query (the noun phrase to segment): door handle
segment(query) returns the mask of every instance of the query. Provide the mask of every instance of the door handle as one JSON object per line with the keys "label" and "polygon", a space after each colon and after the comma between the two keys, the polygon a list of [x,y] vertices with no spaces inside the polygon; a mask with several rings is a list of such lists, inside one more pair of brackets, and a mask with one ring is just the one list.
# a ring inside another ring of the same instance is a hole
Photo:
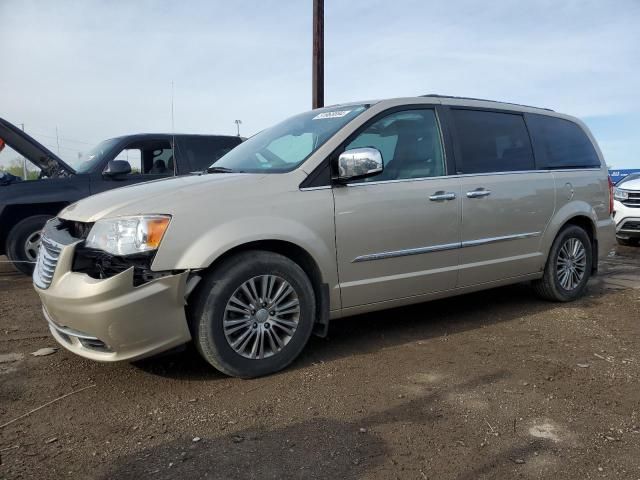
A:
{"label": "door handle", "polygon": [[489,196],[492,192],[483,188],[478,188],[478,189],[471,191],[467,192],[466,195],[469,198],[480,198]]}
{"label": "door handle", "polygon": [[430,202],[431,201],[446,201],[453,200],[456,198],[456,194],[453,192],[449,192],[439,191],[429,197]]}

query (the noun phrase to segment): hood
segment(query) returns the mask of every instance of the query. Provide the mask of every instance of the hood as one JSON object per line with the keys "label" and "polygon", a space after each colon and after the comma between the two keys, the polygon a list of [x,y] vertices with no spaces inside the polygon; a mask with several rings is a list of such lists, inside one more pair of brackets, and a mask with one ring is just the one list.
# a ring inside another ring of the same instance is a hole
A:
{"label": "hood", "polygon": [[640,178],[637,178],[632,180],[628,180],[618,184],[617,187],[623,190],[634,191],[640,191]]}
{"label": "hood", "polygon": [[221,174],[206,174],[177,177],[143,183],[111,190],[83,199],[61,211],[59,217],[69,220],[91,223],[103,218],[144,214],[168,214],[173,215],[196,210],[209,211],[213,208],[224,208],[225,202],[232,202],[240,196],[246,197],[260,194],[261,190],[258,186],[265,177],[274,177],[279,175],[226,173]]}
{"label": "hood", "polygon": [[20,129],[0,117],[0,137],[9,146],[41,169],[47,177],[63,176],[75,173],[74,169],[52,152]]}

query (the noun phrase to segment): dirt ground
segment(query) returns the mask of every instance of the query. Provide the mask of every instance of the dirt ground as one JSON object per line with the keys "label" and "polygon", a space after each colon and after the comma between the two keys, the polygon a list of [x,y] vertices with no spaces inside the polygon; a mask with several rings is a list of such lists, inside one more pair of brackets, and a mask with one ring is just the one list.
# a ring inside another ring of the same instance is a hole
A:
{"label": "dirt ground", "polygon": [[301,358],[281,374],[249,381],[227,378],[208,367],[192,350],[130,364],[100,364],[79,358],[61,349],[49,356],[29,355],[42,347],[58,347],[49,335],[29,280],[0,265],[0,425],[66,394],[89,386],[0,429],[0,478],[161,478],[278,479],[283,478],[468,479],[485,478],[640,479],[640,249],[619,249],[592,281],[588,297],[567,305],[540,302],[526,286],[515,286],[337,321],[331,325],[329,339],[312,339]]}

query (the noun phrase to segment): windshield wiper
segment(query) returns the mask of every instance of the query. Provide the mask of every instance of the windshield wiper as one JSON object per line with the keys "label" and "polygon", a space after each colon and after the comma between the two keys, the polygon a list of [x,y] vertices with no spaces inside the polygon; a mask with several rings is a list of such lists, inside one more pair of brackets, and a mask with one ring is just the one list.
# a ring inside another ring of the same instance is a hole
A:
{"label": "windshield wiper", "polygon": [[206,172],[209,173],[233,173],[236,172],[232,169],[225,167],[221,167],[211,166],[207,168]]}

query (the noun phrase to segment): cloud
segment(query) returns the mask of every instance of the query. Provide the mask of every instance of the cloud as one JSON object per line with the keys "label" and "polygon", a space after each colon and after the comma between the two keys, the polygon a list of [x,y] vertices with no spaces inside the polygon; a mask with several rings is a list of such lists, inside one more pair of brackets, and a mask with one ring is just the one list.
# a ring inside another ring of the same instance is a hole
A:
{"label": "cloud", "polygon": [[[111,136],[142,131],[170,131],[171,81],[175,83],[175,117],[176,131],[235,133],[234,119],[242,118],[244,135],[252,133],[310,106],[311,2],[294,1],[181,2],[31,1],[6,0],[0,2],[0,116],[51,136],[57,125],[61,136],[95,142]],[[586,1],[478,2],[466,0],[442,2],[365,0],[345,2],[325,1],[326,103],[432,93],[482,97],[543,106],[583,117],[606,116],[614,121],[619,116],[640,111],[640,98],[636,92],[640,77],[640,1],[622,0],[613,9],[609,2]],[[65,149],[81,145],[64,144]]]}

